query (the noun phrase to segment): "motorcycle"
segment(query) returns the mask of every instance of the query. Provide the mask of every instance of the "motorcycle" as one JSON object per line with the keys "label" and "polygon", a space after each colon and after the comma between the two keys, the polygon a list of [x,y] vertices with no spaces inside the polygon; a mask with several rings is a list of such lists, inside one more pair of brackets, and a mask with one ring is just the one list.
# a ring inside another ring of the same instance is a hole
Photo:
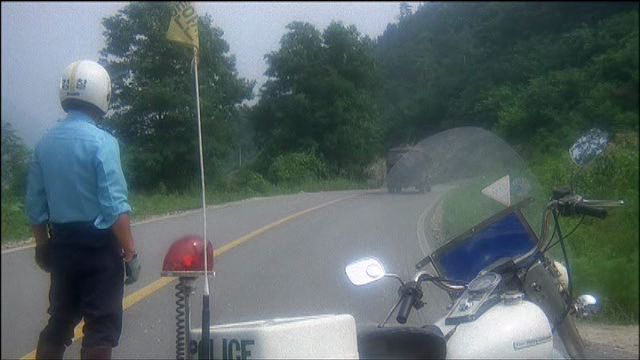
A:
{"label": "motorcycle", "polygon": [[[575,193],[575,187],[554,189],[550,200],[542,209],[542,228],[539,238],[531,226],[536,221],[529,221],[539,206],[532,196],[540,191],[539,186],[514,152],[503,149],[499,161],[487,161],[487,153],[482,151],[473,158],[475,168],[453,175],[451,164],[461,164],[453,159],[469,149],[465,146],[458,149],[448,149],[449,153],[439,164],[440,180],[457,183],[451,191],[466,195],[445,197],[440,222],[465,207],[476,208],[469,220],[484,219],[468,228],[455,223],[448,225],[450,233],[455,227],[469,229],[448,239],[416,265],[417,271],[411,279],[405,281],[398,275],[386,273],[383,265],[377,258],[365,258],[350,264],[344,269],[353,285],[362,286],[384,278],[394,278],[399,282],[398,299],[378,328],[358,336],[360,356],[364,358],[386,358],[399,356],[415,358],[585,358],[584,344],[576,328],[575,317],[587,317],[599,311],[597,300],[592,295],[581,295],[573,302],[572,279],[565,241],[568,236],[563,234],[558,218],[580,215],[601,218],[608,216],[606,208],[624,205],[622,201],[588,200]],[[429,282],[448,293],[452,301],[448,313],[434,324],[418,327],[384,327],[397,309],[396,322],[406,324],[412,309],[420,309],[425,305],[423,287]],[[582,169],[605,150],[607,142],[605,133],[593,129],[570,148],[571,159]],[[493,151],[498,150],[500,141],[487,132],[455,129],[435,139],[429,139],[422,147],[427,148],[453,138],[476,138],[470,143],[491,142]],[[502,207],[487,206],[472,195],[478,190],[489,198],[501,203]],[[561,247],[564,265],[549,256],[549,250],[559,243]],[[553,226],[553,235],[547,236],[550,222]],[[427,265],[433,266],[431,272],[424,269]],[[498,179],[487,186],[487,180]],[[426,220],[431,225],[437,222]]]}
{"label": "motorcycle", "polygon": [[[544,192],[524,162],[510,146],[492,133],[478,128],[465,127],[448,130],[432,136],[414,146],[418,151],[407,152],[394,165],[420,174],[426,171],[415,164],[428,164],[411,157],[429,154],[428,171],[432,190],[428,195],[387,195],[389,196],[425,196],[425,212],[418,222],[418,243],[411,255],[418,254],[415,276],[408,280],[387,272],[379,259],[369,257],[350,263],[344,270],[353,285],[363,286],[385,278],[395,278],[399,283],[398,300],[381,323],[371,329],[357,328],[354,316],[347,314],[294,317],[209,326],[208,299],[204,299],[202,329],[192,329],[190,319],[190,296],[193,292],[195,279],[204,274],[204,242],[198,236],[187,236],[173,243],[164,260],[162,275],[179,277],[176,287],[176,358],[182,359],[304,358],[525,358],[584,357],[584,345],[575,325],[575,316],[588,316],[598,311],[599,305],[592,295],[584,295],[573,300],[572,275],[564,240],[573,233],[563,234],[558,218],[579,215],[605,217],[607,207],[621,206],[623,202],[587,200],[576,194],[574,186],[554,190],[549,201],[545,201]],[[579,140],[570,150],[573,161],[583,168],[606,148],[606,135],[595,130]],[[445,292],[450,304],[435,324],[416,326],[410,317],[412,309],[421,309],[432,294],[429,290]],[[208,245],[207,271],[213,271],[213,249]],[[564,264],[550,255],[559,243]],[[387,325],[395,310],[398,326]]]}

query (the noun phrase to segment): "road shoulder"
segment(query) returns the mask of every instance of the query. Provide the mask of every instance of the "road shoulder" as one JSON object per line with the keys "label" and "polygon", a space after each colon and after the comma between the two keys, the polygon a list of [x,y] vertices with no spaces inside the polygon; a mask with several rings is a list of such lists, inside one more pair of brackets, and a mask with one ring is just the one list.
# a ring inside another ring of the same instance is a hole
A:
{"label": "road shoulder", "polygon": [[577,326],[580,333],[586,343],[587,357],[595,359],[609,358],[622,359],[639,359],[639,325],[612,325],[584,322],[578,322]]}

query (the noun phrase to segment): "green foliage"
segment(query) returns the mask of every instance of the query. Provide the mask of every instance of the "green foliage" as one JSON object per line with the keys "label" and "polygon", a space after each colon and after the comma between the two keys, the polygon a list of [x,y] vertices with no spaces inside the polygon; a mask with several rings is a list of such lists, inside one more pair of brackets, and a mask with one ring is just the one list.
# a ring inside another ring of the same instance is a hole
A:
{"label": "green foliage", "polygon": [[27,178],[31,154],[28,148],[24,144],[22,140],[15,132],[15,130],[10,123],[6,121],[2,121],[1,142],[2,165],[1,184],[1,220],[2,238],[9,237],[14,238],[30,231],[29,223],[26,217],[24,209],[24,198],[26,191]]}
{"label": "green foliage", "polygon": [[604,156],[596,158],[584,173],[578,179],[577,186],[584,189],[591,198],[617,198],[628,199],[632,202],[637,199],[639,179],[639,171],[638,166],[639,162],[638,151],[638,133],[628,132],[630,133],[617,134],[609,145]]}
{"label": "green foliage", "polygon": [[246,168],[243,168],[238,171],[227,175],[218,185],[220,188],[230,192],[244,191],[250,193],[266,193],[274,186],[260,174]]}
{"label": "green foliage", "polygon": [[603,305],[603,310],[599,317],[600,319],[617,323],[637,323],[639,315],[638,309],[639,277],[638,267],[639,263],[638,251],[627,257],[619,257],[609,258],[601,256],[574,258],[571,263],[574,274],[575,286],[574,290],[576,294],[588,293],[597,296]]}
{"label": "green foliage", "polygon": [[23,196],[18,197],[10,194],[2,194],[1,207],[1,231],[2,241],[27,238],[30,234],[31,228],[24,209]]}
{"label": "green foliage", "polygon": [[20,197],[24,196],[26,189],[27,177],[31,153],[22,140],[15,132],[15,130],[10,123],[6,121],[2,121],[1,136],[1,148],[2,160],[1,181],[2,197],[10,195]]}
{"label": "green foliage", "polygon": [[[580,131],[594,126],[613,131],[629,130],[638,131],[638,11],[613,16],[592,28],[581,27],[565,34],[553,45],[565,49],[576,49],[555,62],[564,62],[567,67],[536,74],[525,83],[505,85],[490,91],[484,104],[497,110],[497,130],[514,142],[536,143],[539,148],[552,148],[560,145],[567,146],[567,141]],[[527,46],[527,51],[535,59],[545,57],[548,46],[537,46],[532,49]]]}
{"label": "green foliage", "polygon": [[[132,187],[149,190],[156,188],[162,183],[173,190],[182,189],[197,181],[199,167],[194,76],[191,61],[193,51],[168,41],[165,37],[171,14],[171,3],[140,3],[129,4],[115,15],[104,19],[105,48],[101,52],[101,62],[105,64],[111,76],[113,85],[112,113],[107,122],[121,142],[125,170]],[[198,66],[205,166],[208,177],[218,175],[224,159],[229,156],[238,135],[238,105],[243,101],[250,98],[253,84],[239,78],[235,69],[235,58],[227,54],[230,46],[222,39],[223,31],[214,26],[209,15],[197,19],[200,42],[200,57]]]}
{"label": "green foliage", "polygon": [[261,99],[251,116],[256,133],[256,143],[263,149],[263,162],[270,162],[279,154],[293,152],[313,152],[325,159],[331,171],[336,174],[361,175],[366,166],[380,149],[382,130],[378,108],[373,97],[378,80],[372,55],[372,42],[366,37],[362,37],[354,26],[348,26],[334,22],[321,33],[311,23],[293,22],[286,27],[290,31],[282,37],[280,49],[267,55],[268,69],[266,73],[270,78],[262,90]]}
{"label": "green foliage", "polygon": [[316,156],[310,153],[290,153],[277,156],[269,168],[268,172],[271,179],[278,184],[282,183],[287,184],[299,184],[305,181],[313,180],[317,180],[325,177],[327,172],[325,164]]}
{"label": "green foliage", "polygon": [[376,59],[384,79],[379,98],[386,128],[386,146],[417,141],[432,133],[456,126],[471,125],[497,129],[511,142],[538,146],[547,151],[586,128],[596,126],[610,130],[637,129],[638,105],[638,5],[629,3],[551,3],[429,3],[421,5],[414,14],[401,17],[397,24],[390,24],[376,43]]}
{"label": "green foliage", "polygon": [[187,210],[195,209],[201,206],[201,197],[199,189],[192,188],[181,192],[173,192],[164,194],[154,191],[155,192],[140,193],[132,192],[129,199],[132,209],[132,216],[135,221],[143,220],[150,217],[174,213]]}
{"label": "green foliage", "polygon": [[[243,169],[208,185],[206,197],[207,205],[221,204],[259,196],[272,196],[305,192],[338,191],[360,189],[366,188],[366,184],[359,180],[337,177],[327,179],[315,180],[309,179],[295,183],[286,183],[275,185],[270,184],[259,175],[247,169]],[[182,211],[201,209],[201,188],[197,186],[191,186],[180,192],[168,192],[164,194],[155,191],[151,192],[131,192],[129,200],[133,210],[132,215],[135,222],[141,221],[151,217],[172,214]],[[31,235],[31,230],[20,200],[15,198],[2,197],[2,229],[1,240],[3,244],[27,239]]]}

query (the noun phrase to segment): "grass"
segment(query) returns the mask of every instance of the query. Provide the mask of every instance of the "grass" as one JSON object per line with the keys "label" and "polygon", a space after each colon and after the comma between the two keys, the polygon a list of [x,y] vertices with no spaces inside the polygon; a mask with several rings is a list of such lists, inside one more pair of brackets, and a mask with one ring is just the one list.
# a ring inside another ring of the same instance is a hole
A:
{"label": "grass", "polygon": [[[273,185],[269,183],[255,191],[252,187],[228,189],[223,186],[211,186],[207,192],[207,205],[220,204],[260,196],[273,196],[303,192],[336,191],[366,188],[366,182],[342,178],[336,178],[325,180],[306,180],[299,184],[289,184]],[[140,221],[155,216],[201,208],[201,192],[199,188],[194,188],[190,190],[180,193],[131,193],[129,201],[133,209],[132,217],[134,221]],[[24,211],[22,199],[14,196],[2,196],[2,244],[7,244],[25,240],[31,236],[30,227]]]}
{"label": "grass", "polygon": [[[366,184],[362,182],[341,178],[326,180],[308,180],[298,184],[287,184],[275,185],[269,184],[258,191],[251,188],[227,190],[229,189],[215,190],[215,184],[212,190],[208,188],[206,196],[207,205],[221,204],[261,196],[265,197],[304,192],[337,191],[366,188]],[[188,192],[169,194],[132,194],[130,199],[133,209],[133,221],[139,221],[154,216],[201,208],[201,189],[194,188]]]}

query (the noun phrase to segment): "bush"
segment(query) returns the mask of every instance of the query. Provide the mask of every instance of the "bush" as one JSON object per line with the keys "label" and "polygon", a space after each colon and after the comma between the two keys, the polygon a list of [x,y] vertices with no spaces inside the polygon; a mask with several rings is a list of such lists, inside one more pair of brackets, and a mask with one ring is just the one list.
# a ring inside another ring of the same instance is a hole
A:
{"label": "bush", "polygon": [[268,172],[269,176],[275,183],[298,184],[310,180],[317,180],[325,177],[327,172],[327,168],[325,163],[315,155],[310,153],[288,153],[290,154],[281,155],[275,158],[274,162],[270,166]]}
{"label": "bush", "polygon": [[2,196],[1,227],[2,232],[1,236],[3,241],[18,240],[24,239],[30,236],[30,223],[26,215],[22,199],[15,196],[11,196],[3,192]]}
{"label": "bush", "polygon": [[253,171],[246,168],[244,168],[225,177],[220,185],[223,191],[235,192],[239,191],[253,193],[265,193],[273,186],[263,176]]}

